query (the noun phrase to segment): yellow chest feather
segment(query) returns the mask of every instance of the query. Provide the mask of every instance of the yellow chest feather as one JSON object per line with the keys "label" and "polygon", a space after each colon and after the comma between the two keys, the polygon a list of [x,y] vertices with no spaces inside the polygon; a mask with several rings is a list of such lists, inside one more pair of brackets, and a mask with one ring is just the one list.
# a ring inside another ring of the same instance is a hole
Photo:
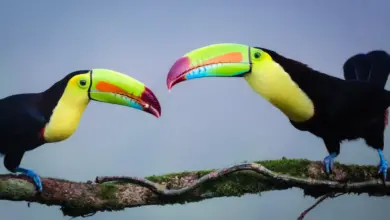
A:
{"label": "yellow chest feather", "polygon": [[245,75],[245,78],[252,89],[279,109],[291,120],[297,122],[305,121],[311,118],[314,114],[314,106],[312,102],[309,98],[299,87],[284,70],[280,65],[272,61],[266,60],[259,64],[253,66],[252,73]]}
{"label": "yellow chest feather", "polygon": [[89,102],[88,97],[81,97],[75,98],[65,93],[62,97],[53,111],[49,122],[46,126],[44,132],[44,139],[48,142],[55,142],[62,141],[68,138],[75,132],[77,128],[82,115],[87,106]]}

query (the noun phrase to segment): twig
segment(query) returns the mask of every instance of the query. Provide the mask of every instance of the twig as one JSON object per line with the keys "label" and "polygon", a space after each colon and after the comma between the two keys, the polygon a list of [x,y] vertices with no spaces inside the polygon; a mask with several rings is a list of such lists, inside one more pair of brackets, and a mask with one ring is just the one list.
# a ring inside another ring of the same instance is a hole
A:
{"label": "twig", "polygon": [[333,192],[331,193],[329,193],[321,197],[311,206],[302,212],[300,216],[296,219],[299,220],[303,220],[306,215],[313,209],[316,207],[325,200],[329,198],[335,198],[345,194],[346,193],[341,193],[337,194]]}

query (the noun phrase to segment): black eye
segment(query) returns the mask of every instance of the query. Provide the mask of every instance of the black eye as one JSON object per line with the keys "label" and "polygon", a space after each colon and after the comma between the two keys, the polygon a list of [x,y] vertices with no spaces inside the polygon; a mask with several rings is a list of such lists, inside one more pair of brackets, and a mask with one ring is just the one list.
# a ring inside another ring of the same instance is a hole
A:
{"label": "black eye", "polygon": [[257,58],[255,59],[260,58],[261,55],[260,52],[255,52],[254,54],[254,58]]}
{"label": "black eye", "polygon": [[80,86],[85,86],[87,83],[87,81],[83,79],[79,81]]}

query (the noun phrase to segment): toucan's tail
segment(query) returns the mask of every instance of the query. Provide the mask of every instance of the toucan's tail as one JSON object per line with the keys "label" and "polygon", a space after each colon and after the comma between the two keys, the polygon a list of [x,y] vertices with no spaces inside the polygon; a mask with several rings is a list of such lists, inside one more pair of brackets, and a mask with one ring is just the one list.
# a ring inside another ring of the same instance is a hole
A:
{"label": "toucan's tail", "polygon": [[346,61],[343,66],[344,72],[344,76],[345,80],[352,80],[365,81],[376,85],[382,88],[384,88],[388,79],[390,71],[390,55],[386,52],[382,50],[374,50],[364,54],[360,53],[350,57]]}
{"label": "toucan's tail", "polygon": [[[386,52],[382,50],[374,50],[364,54],[356,54],[347,59],[343,66],[345,80],[349,81],[352,80],[363,81],[374,84],[381,88],[384,88],[387,82],[390,71],[390,55]],[[386,109],[384,115],[385,123],[386,127],[388,123],[388,109]]]}

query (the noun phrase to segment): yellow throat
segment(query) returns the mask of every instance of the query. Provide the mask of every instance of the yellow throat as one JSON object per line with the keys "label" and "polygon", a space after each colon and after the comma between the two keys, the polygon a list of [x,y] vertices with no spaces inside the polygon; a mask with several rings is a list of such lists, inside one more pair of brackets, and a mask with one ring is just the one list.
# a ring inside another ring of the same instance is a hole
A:
{"label": "yellow throat", "polygon": [[79,89],[77,84],[78,78],[83,76],[84,74],[80,75],[77,75],[70,79],[62,95],[53,111],[49,122],[46,126],[44,132],[44,137],[45,141],[50,142],[56,142],[64,140],[68,138],[75,132],[77,128],[82,115],[87,106],[89,102],[88,91]]}
{"label": "yellow throat", "polygon": [[247,82],[253,90],[271,103],[279,109],[291,120],[297,122],[302,122],[311,118],[314,114],[314,106],[312,102],[309,98],[290,77],[279,64],[270,59],[266,59],[253,65],[252,72],[247,74],[244,76]]}

